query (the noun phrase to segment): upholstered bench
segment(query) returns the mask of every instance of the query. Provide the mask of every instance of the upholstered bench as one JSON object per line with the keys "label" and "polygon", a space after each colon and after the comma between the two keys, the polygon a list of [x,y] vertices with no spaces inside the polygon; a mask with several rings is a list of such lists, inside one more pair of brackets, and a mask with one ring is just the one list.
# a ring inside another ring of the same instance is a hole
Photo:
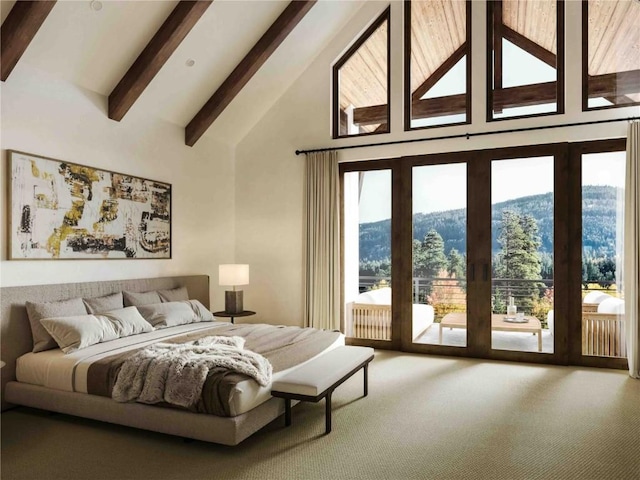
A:
{"label": "upholstered bench", "polygon": [[364,368],[364,396],[368,395],[368,364],[373,360],[374,354],[373,348],[353,346],[341,346],[327,352],[290,372],[272,384],[271,396],[285,398],[285,426],[291,425],[291,400],[307,401],[316,403],[325,397],[326,405],[326,434],[331,433],[331,396],[335,389],[359,370]]}

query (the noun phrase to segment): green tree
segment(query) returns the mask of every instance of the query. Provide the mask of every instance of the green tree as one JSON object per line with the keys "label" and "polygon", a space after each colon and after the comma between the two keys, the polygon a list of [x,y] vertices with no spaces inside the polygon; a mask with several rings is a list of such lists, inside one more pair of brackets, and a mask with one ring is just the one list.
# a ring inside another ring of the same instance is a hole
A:
{"label": "green tree", "polygon": [[425,236],[422,242],[419,250],[418,257],[415,262],[414,275],[422,277],[432,278],[438,276],[442,270],[447,268],[448,263],[444,251],[444,243],[442,238],[439,233],[432,229]]}
{"label": "green tree", "polygon": [[526,280],[541,280],[541,273],[542,261],[538,250],[541,244],[536,220],[530,215],[523,215],[511,210],[504,210],[502,214],[500,232],[498,239],[501,249],[496,256],[495,267],[495,273],[498,278],[505,280],[505,290],[495,292],[494,307],[505,305],[506,296],[514,296],[520,309],[530,313],[534,300],[539,298],[544,284],[537,282],[531,282]]}
{"label": "green tree", "polygon": [[461,279],[465,277],[465,271],[466,271],[464,258],[460,254],[457,249],[453,248],[449,251],[448,260],[448,265],[447,269],[450,278],[454,276],[457,279]]}

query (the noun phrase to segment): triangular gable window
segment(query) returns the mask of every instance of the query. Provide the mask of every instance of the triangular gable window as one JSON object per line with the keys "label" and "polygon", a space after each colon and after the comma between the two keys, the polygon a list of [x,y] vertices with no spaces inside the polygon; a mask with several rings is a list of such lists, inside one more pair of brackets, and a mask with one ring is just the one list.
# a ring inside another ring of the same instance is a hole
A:
{"label": "triangular gable window", "polygon": [[619,0],[597,1],[589,0],[583,2],[583,86],[583,110],[640,105],[640,35],[637,30],[640,23],[640,2],[633,0]]}
{"label": "triangular gable window", "polygon": [[470,123],[471,113],[470,45],[471,41],[471,2],[456,0],[413,0],[405,3],[405,126],[405,130],[446,125]]}
{"label": "triangular gable window", "polygon": [[390,70],[389,57],[389,27],[390,7],[365,31],[333,67],[333,138],[389,132],[390,104],[389,75]]}
{"label": "triangular gable window", "polygon": [[489,28],[487,49],[488,121],[514,117],[564,113],[564,0],[495,0],[487,3],[488,24]]}

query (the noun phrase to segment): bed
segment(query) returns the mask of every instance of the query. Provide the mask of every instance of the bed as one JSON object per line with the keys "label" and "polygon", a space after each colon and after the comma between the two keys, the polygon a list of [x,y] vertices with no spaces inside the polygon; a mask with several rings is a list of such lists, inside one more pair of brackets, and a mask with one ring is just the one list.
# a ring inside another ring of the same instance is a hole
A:
{"label": "bed", "polygon": [[[183,286],[187,288],[189,296],[209,309],[209,277],[205,275],[20,287],[6,287],[1,289],[2,340],[1,359],[7,364],[2,369],[2,410],[17,404],[200,440],[229,445],[237,444],[279,416],[284,412],[284,401],[271,397],[269,385],[260,386],[253,380],[246,377],[238,378],[228,393],[228,402],[220,412],[214,409],[181,409],[138,403],[120,403],[112,399],[97,387],[94,379],[102,375],[109,379],[111,365],[121,356],[126,357],[154,342],[171,342],[211,335],[238,335],[246,339],[246,348],[258,351],[271,332],[276,331],[297,336],[317,333],[295,327],[277,327],[265,325],[232,325],[226,322],[205,322],[174,326],[97,344],[66,354],[57,348],[36,353],[31,352],[34,343],[25,305],[26,301],[49,302],[79,297],[86,298],[100,297],[121,291],[142,292],[173,289]],[[312,346],[307,339],[308,350],[293,361],[284,362],[283,358],[291,356],[282,353],[282,349],[273,347],[269,352],[274,368],[273,380],[326,351],[344,343],[344,335],[332,333],[323,340],[322,345]]]}

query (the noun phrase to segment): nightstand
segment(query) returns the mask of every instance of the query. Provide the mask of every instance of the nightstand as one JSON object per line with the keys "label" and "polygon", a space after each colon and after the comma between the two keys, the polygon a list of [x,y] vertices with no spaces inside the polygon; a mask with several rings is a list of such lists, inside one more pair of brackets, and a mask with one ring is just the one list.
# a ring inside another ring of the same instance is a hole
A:
{"label": "nightstand", "polygon": [[245,310],[239,313],[228,313],[224,311],[213,312],[214,317],[225,317],[230,318],[231,323],[233,324],[234,322],[234,318],[239,317],[245,317],[253,315],[257,314],[256,313],[255,311],[251,311]]}

